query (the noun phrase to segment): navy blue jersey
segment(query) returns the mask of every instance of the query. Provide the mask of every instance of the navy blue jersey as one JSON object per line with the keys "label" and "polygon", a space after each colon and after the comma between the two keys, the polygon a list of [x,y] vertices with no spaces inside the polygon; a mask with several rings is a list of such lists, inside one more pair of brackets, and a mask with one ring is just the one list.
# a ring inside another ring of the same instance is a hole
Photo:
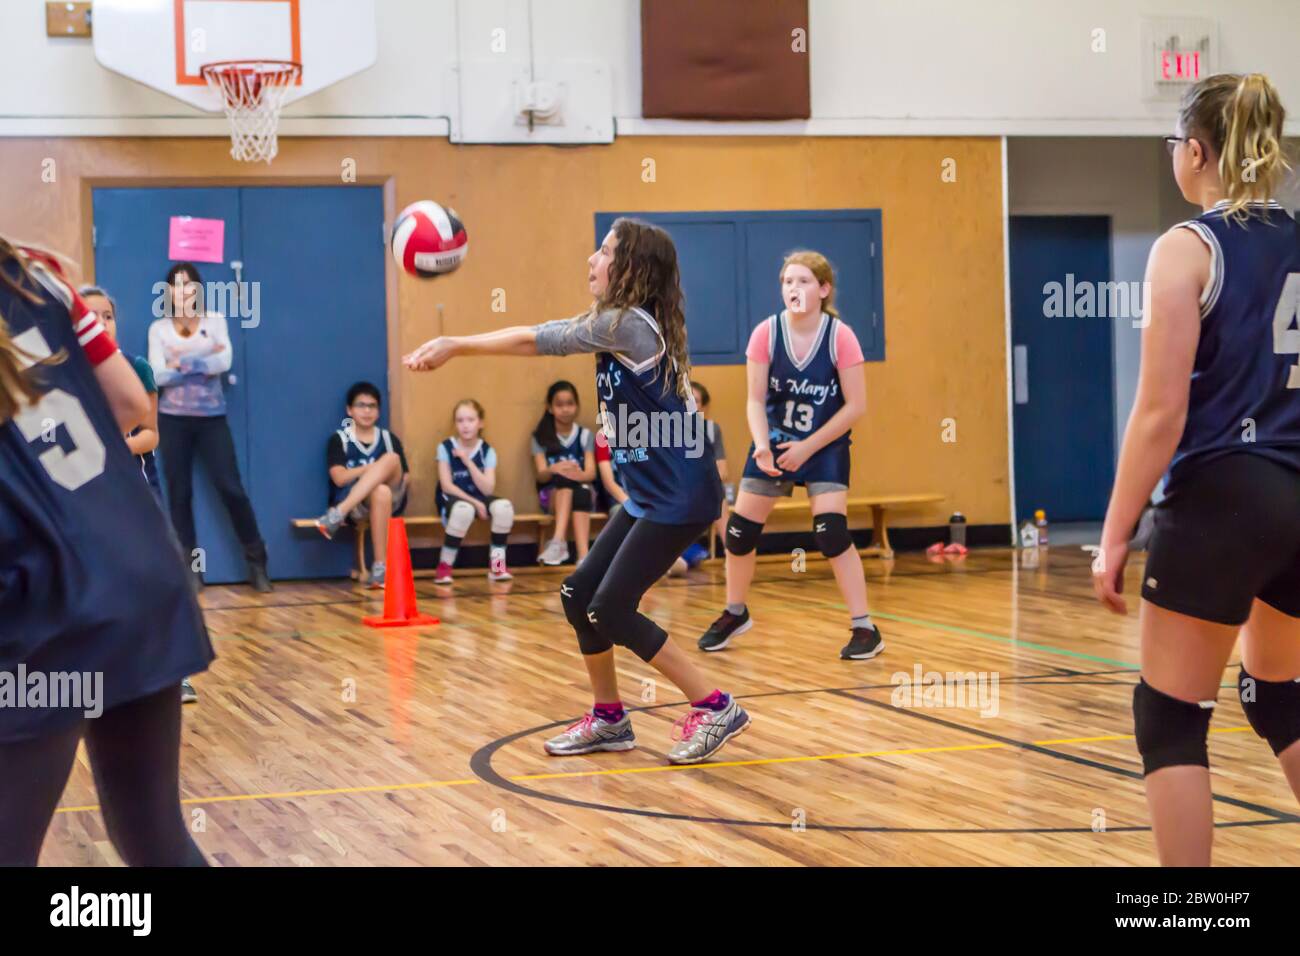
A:
{"label": "navy blue jersey", "polygon": [[1295,222],[1277,202],[1251,204],[1251,216],[1243,223],[1223,217],[1224,202],[1185,224],[1205,242],[1211,253],[1210,278],[1201,300],[1201,330],[1190,385],[1188,413],[1184,431],[1170,467],[1166,491],[1200,463],[1234,452],[1257,453],[1300,471],[1300,233]]}
{"label": "navy blue jersey", "polygon": [[[53,675],[86,672],[102,675],[101,707],[107,709],[179,684],[184,677],[205,669],[214,656],[191,586],[188,567],[169,524],[129,450],[70,321],[71,290],[46,271],[34,267],[42,292],[41,304],[33,304],[0,288],[0,310],[17,347],[35,359],[62,354],[62,361],[40,366],[36,373],[42,396],[0,426],[0,672]],[[57,731],[83,720],[83,708],[44,706],[0,706],[0,740],[27,739]]]}
{"label": "navy blue jersey", "polygon": [[719,517],[723,492],[711,446],[704,440],[702,422],[693,397],[684,401],[676,392],[678,371],[662,342],[662,334],[653,316],[636,307],[630,311],[648,323],[660,337],[661,347],[658,355],[637,365],[618,353],[597,353],[597,392],[600,402],[600,418],[621,485],[629,497],[624,507],[630,516],[667,524],[705,524]]}
{"label": "navy blue jersey", "polygon": [[569,434],[567,441],[557,434],[555,442],[546,447],[541,446],[534,435],[534,452],[543,454],[548,466],[563,461],[572,460],[581,468],[585,463],[585,455],[588,447],[594,445],[590,430],[575,424]]}
{"label": "navy blue jersey", "polygon": [[[156,449],[137,456],[142,476],[154,492],[160,502],[162,499],[162,491],[158,473]],[[152,372],[147,360],[143,356],[126,355],[148,393],[156,396],[157,390]],[[140,432],[141,428],[135,428],[129,435],[134,436]]]}
{"label": "navy blue jersey", "polygon": [[[781,444],[806,439],[827,423],[844,405],[835,352],[838,319],[824,313],[813,345],[801,361],[795,358],[787,312],[767,318],[770,355],[768,391],[766,406],[770,445],[775,461],[782,453]],[[849,484],[850,434],[845,432],[806,461],[797,472],[784,472],[778,480],[791,480],[800,485],[813,481]],[[772,479],[754,463],[752,444],[743,476]]]}
{"label": "navy blue jersey", "polygon": [[[327,467],[338,465],[351,469],[371,464],[387,453],[396,452],[401,459],[403,474],[409,470],[400,440],[387,429],[378,428],[372,442],[363,445],[351,428],[344,428],[336,431],[330,438],[327,448]],[[330,504],[334,505],[346,498],[352,483],[339,487],[330,480]]]}
{"label": "navy blue jersey", "polygon": [[[441,443],[448,463],[453,484],[461,491],[470,497],[486,503],[490,500],[474,482],[467,464],[453,454],[456,444],[455,437],[449,437]],[[470,457],[479,471],[485,471],[488,467],[489,456],[494,450],[485,440],[480,439],[473,453]],[[436,490],[436,507],[445,520],[445,512],[452,500],[439,486]]]}

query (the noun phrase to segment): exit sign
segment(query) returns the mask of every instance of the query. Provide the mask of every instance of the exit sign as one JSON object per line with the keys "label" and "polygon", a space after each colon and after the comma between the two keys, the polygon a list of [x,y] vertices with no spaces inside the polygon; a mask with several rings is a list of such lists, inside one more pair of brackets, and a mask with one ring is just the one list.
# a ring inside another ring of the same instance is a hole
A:
{"label": "exit sign", "polygon": [[1194,83],[1202,78],[1202,50],[1185,51],[1174,49],[1164,49],[1160,51],[1157,66],[1157,81],[1185,81]]}
{"label": "exit sign", "polygon": [[1143,74],[1144,98],[1151,100],[1177,100],[1186,89],[1213,72],[1213,59],[1217,42],[1217,26],[1214,20],[1196,18],[1143,18]]}

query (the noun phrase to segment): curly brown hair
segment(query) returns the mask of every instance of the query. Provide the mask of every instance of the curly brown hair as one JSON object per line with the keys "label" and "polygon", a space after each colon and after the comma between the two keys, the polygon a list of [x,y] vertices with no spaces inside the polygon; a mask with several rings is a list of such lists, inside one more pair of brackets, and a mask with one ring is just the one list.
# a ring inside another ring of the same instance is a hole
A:
{"label": "curly brown hair", "polygon": [[[677,396],[690,401],[689,381],[690,363],[677,252],[671,236],[662,228],[636,219],[622,217],[615,220],[611,228],[618,240],[610,266],[608,287],[596,304],[596,309],[644,307],[653,314],[660,327],[668,355],[673,359],[675,376],[672,384]],[[666,380],[663,387],[667,391],[669,384]]]}

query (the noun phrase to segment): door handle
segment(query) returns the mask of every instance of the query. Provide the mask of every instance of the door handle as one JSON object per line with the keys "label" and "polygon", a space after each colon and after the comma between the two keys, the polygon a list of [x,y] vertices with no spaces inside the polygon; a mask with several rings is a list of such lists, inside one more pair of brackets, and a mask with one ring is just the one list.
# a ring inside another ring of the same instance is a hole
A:
{"label": "door handle", "polygon": [[1028,348],[1024,345],[1015,345],[1013,349],[1013,381],[1014,403],[1020,405],[1028,404],[1029,400],[1028,365]]}
{"label": "door handle", "polygon": [[[227,322],[243,314],[242,297],[243,284],[242,275],[243,264],[242,260],[232,260],[229,265],[233,272],[235,280],[231,304],[234,316],[227,316]],[[226,380],[228,385],[236,385],[238,381],[232,367],[232,372],[227,373]]]}

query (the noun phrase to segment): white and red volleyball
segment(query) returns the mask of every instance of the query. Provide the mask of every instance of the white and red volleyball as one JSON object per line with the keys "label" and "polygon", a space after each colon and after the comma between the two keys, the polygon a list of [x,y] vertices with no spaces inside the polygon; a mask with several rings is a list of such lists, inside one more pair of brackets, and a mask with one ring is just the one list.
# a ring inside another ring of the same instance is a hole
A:
{"label": "white and red volleyball", "polygon": [[468,242],[464,226],[453,210],[445,208],[436,202],[426,200],[412,203],[399,214],[394,228],[391,247],[395,261],[409,274],[424,278],[431,278],[451,272],[460,266],[467,254]]}

